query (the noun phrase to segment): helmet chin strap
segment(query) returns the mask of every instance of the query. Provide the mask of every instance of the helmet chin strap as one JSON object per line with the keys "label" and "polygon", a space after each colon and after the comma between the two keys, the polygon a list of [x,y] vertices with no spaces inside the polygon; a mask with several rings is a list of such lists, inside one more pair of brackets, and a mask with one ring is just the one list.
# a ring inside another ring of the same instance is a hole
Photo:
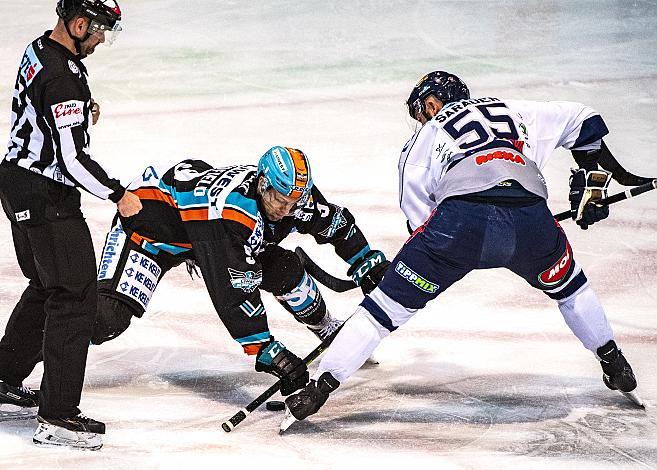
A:
{"label": "helmet chin strap", "polygon": [[81,53],[81,43],[87,40],[91,35],[88,31],[83,39],[79,39],[72,34],[69,27],[69,22],[65,20],[65,28],[69,36],[74,42],[76,53],[80,59],[82,59],[87,56]]}

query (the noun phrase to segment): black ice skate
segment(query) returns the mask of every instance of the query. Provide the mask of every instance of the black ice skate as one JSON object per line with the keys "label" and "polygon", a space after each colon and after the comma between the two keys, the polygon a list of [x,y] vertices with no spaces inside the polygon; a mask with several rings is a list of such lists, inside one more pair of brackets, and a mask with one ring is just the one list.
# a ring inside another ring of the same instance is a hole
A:
{"label": "black ice skate", "polygon": [[33,437],[34,444],[41,446],[61,446],[89,450],[96,450],[102,448],[102,439],[100,435],[105,433],[105,424],[87,417],[82,414],[68,418],[49,418],[38,416],[39,425]]}
{"label": "black ice skate", "polygon": [[39,395],[37,391],[31,391],[28,387],[20,386],[16,387],[8,384],[0,380],[0,404],[6,404],[15,405],[21,407],[38,407],[39,403]]}
{"label": "black ice skate", "polygon": [[318,411],[328,398],[330,392],[338,388],[340,384],[328,371],[321,375],[317,381],[311,380],[308,385],[295,394],[288,397],[285,401],[286,407],[285,416],[279,428],[279,433],[284,433],[292,424],[298,420],[302,420]]}
{"label": "black ice skate", "polygon": [[610,390],[617,390],[637,405],[643,407],[643,402],[635,391],[637,383],[631,367],[613,340],[611,340],[603,346],[597,349],[596,353],[600,359],[600,363],[603,370],[603,382]]}
{"label": "black ice skate", "polygon": [[13,386],[0,380],[0,421],[6,421],[20,419],[30,419],[36,417],[36,408],[39,404],[39,393],[23,386]]}

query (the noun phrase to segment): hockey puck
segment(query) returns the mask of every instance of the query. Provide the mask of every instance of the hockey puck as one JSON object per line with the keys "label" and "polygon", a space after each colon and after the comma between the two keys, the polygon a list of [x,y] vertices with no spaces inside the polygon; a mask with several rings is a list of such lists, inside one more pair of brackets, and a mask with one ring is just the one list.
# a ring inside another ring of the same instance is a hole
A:
{"label": "hockey puck", "polygon": [[273,401],[268,401],[266,404],[266,409],[270,411],[283,411],[285,408],[285,403],[282,401],[277,401],[271,400]]}

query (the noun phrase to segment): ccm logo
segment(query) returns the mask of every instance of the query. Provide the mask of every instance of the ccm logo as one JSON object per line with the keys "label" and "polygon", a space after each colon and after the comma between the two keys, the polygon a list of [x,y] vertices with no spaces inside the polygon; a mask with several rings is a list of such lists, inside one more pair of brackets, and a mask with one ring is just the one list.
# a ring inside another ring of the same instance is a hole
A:
{"label": "ccm logo", "polygon": [[539,282],[543,285],[547,287],[555,286],[564,280],[569,272],[572,264],[572,251],[570,245],[568,244],[565,252],[559,260],[550,268],[542,272],[539,276]]}
{"label": "ccm logo", "polygon": [[496,151],[491,153],[477,156],[475,161],[477,166],[483,165],[494,160],[504,160],[518,165],[525,166],[526,164],[523,158],[519,155],[511,152],[505,151]]}

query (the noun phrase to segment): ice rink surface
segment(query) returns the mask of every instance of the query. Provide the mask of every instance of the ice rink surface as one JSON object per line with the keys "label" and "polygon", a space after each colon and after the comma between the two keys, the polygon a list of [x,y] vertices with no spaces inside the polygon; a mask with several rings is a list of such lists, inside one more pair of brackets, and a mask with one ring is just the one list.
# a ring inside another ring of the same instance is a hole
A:
{"label": "ice rink surface", "polygon": [[[634,368],[647,409],[638,410],[602,384],[599,364],[569,331],[554,303],[502,269],[471,273],[384,342],[376,353],[381,365],[364,369],[342,385],[317,415],[278,436],[279,413],[258,410],[228,435],[219,424],[273,383],[269,375],[253,372],[253,364],[221,325],[202,284],[179,269],[164,277],[146,315],[115,341],[91,348],[81,409],[109,426],[102,451],[93,453],[35,448],[31,443],[35,420],[0,422],[0,468],[78,468],[145,469],[258,467],[263,468],[545,468],[555,469],[657,468],[657,194],[651,193],[613,206],[610,219],[584,232],[568,221],[563,224],[579,261],[603,303],[622,348]],[[123,0],[124,31],[112,48],[101,47],[88,59],[93,95],[102,107],[101,121],[94,129],[92,145],[96,158],[127,182],[151,161],[177,161],[193,155],[218,165],[254,162],[272,144],[299,147],[310,156],[317,185],[331,200],[349,207],[372,244],[392,257],[406,239],[403,214],[398,210],[396,164],[400,149],[413,130],[403,104],[416,80],[429,70],[446,69],[467,81],[474,96],[581,101],[600,111],[612,132],[606,140],[620,161],[632,172],[657,177],[657,0],[341,1],[298,0],[257,2],[205,0]],[[0,137],[9,135],[10,101],[18,63],[26,44],[54,24],[54,0],[0,0]],[[26,283],[15,261],[8,221],[0,219],[0,324],[3,328]],[[264,293],[273,334],[301,356],[313,348],[317,340]],[[559,150],[546,170],[552,211],[566,210],[570,154]],[[113,214],[113,205],[85,195],[82,204],[99,252]],[[284,246],[302,245],[325,268],[344,277],[347,266],[327,248],[315,246],[311,238],[291,237]],[[362,297],[355,292],[338,295],[322,289],[331,310],[342,318],[350,314]],[[38,388],[40,367],[25,382]]]}

